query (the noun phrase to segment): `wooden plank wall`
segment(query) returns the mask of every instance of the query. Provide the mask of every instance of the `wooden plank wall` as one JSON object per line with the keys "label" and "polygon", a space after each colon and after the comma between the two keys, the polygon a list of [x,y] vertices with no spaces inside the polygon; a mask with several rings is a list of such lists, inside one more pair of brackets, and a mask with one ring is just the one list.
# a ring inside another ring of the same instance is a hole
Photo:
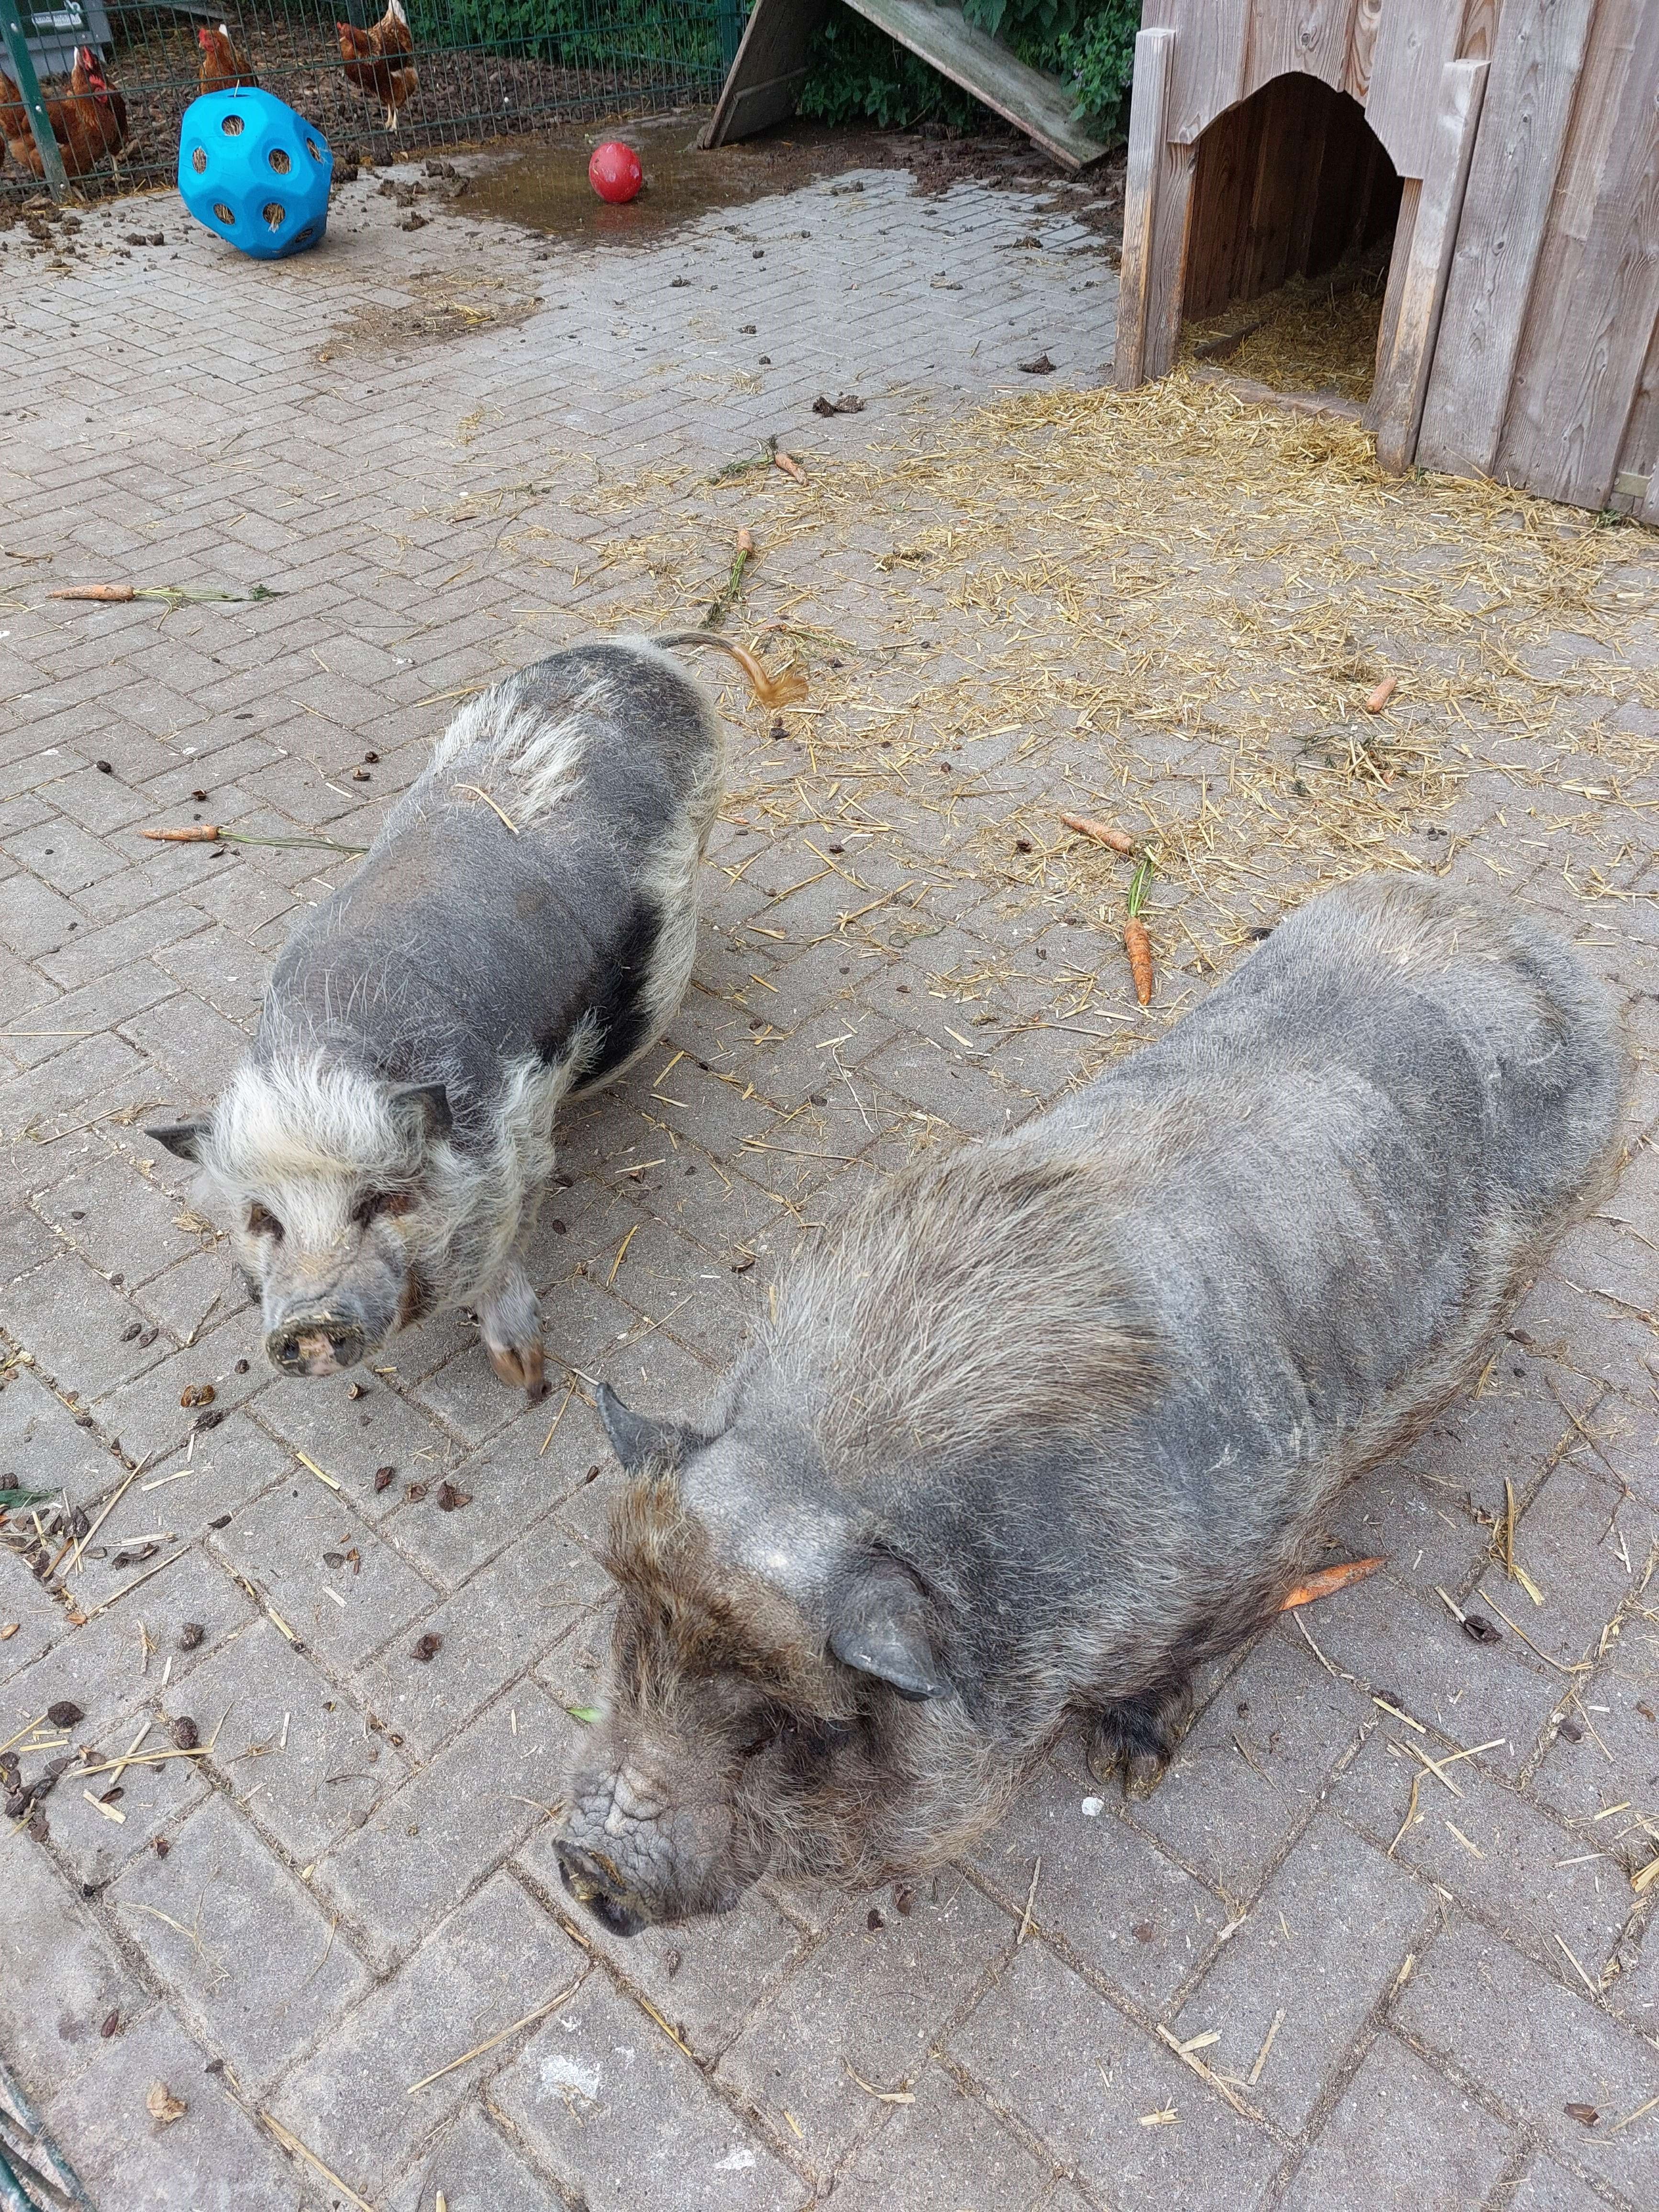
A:
{"label": "wooden plank wall", "polygon": [[1377,374],[1367,419],[1377,433],[1377,457],[1382,467],[1397,471],[1407,466],[1417,445],[1419,426],[1436,343],[1489,68],[1484,61],[1462,60],[1445,64],[1438,89],[1437,127],[1425,176],[1417,186],[1409,228],[1397,244],[1383,319],[1386,339],[1379,338]]}
{"label": "wooden plank wall", "polygon": [[1247,95],[1288,72],[1306,73],[1334,88],[1341,85],[1347,64],[1358,0],[1253,0],[1243,88]]}
{"label": "wooden plank wall", "polygon": [[1142,29],[1169,28],[1176,33],[1166,127],[1169,141],[1184,145],[1192,143],[1214,118],[1244,96],[1243,71],[1249,40],[1252,0],[1144,0]]}
{"label": "wooden plank wall", "polygon": [[1607,502],[1659,311],[1659,11],[1652,0],[1601,0],[1593,25],[1550,223],[1540,255],[1495,465],[1498,477],[1577,505],[1599,508]]}
{"label": "wooden plank wall", "polygon": [[1457,472],[1490,472],[1495,462],[1521,349],[1524,325],[1566,141],[1595,0],[1506,0],[1499,20],[1479,137],[1475,143],[1416,457],[1421,465]]}
{"label": "wooden plank wall", "polygon": [[757,0],[714,113],[698,137],[705,149],[738,140],[793,115],[806,72],[806,55],[812,39],[828,13],[830,0]]}
{"label": "wooden plank wall", "polygon": [[1442,69],[1458,54],[1463,26],[1463,0],[1388,0],[1376,29],[1367,101],[1367,118],[1401,175],[1421,179],[1425,173],[1438,112]]}
{"label": "wooden plank wall", "polygon": [[1340,88],[1363,106],[1367,102],[1373,70],[1376,39],[1385,0],[1358,0]]}

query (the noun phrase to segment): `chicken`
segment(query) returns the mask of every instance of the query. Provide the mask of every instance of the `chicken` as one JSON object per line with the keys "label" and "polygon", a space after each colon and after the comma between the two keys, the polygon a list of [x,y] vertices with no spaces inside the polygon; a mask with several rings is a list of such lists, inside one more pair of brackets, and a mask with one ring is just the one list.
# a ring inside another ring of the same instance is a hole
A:
{"label": "chicken", "polygon": [[259,80],[247,59],[235,44],[223,21],[216,30],[204,26],[198,29],[197,39],[202,53],[199,69],[199,91],[203,94],[242,87],[257,87]]}
{"label": "chicken", "polygon": [[385,110],[385,128],[396,130],[400,110],[417,88],[418,75],[412,64],[400,63],[399,58],[413,54],[413,40],[402,0],[388,0],[386,14],[367,29],[336,21],[345,76],[364,94],[375,99]]}
{"label": "chicken", "polygon": [[[77,48],[67,94],[46,97],[47,117],[60,151],[67,176],[82,175],[105,156],[118,155],[127,138],[127,112],[124,98],[108,82],[91,47]],[[0,126],[9,157],[22,171],[38,179],[43,178],[43,167],[19,90],[9,76],[0,70]]]}

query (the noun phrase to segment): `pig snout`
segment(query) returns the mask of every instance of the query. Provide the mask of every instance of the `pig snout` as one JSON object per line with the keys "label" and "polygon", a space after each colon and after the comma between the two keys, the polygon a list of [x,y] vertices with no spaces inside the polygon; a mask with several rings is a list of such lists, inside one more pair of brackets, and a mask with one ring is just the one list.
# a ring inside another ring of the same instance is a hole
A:
{"label": "pig snout", "polygon": [[569,1895],[590,1911],[611,1933],[628,1938],[638,1934],[648,1924],[648,1917],[631,1898],[628,1887],[615,1863],[604,1854],[586,1851],[567,1841],[555,1844],[563,1886]]}
{"label": "pig snout", "polygon": [[361,1361],[368,1348],[367,1333],[360,1323],[336,1316],[311,1315],[287,1319],[266,1333],[265,1352],[273,1366],[293,1376],[321,1376],[338,1372]]}
{"label": "pig snout", "polygon": [[651,1925],[729,1911],[763,1870],[770,1855],[769,1841],[738,1816],[737,1803],[704,1771],[686,1764],[645,1771],[630,1761],[620,1769],[577,1777],[563,1832],[554,1840],[564,1887],[605,1929],[625,1937]]}

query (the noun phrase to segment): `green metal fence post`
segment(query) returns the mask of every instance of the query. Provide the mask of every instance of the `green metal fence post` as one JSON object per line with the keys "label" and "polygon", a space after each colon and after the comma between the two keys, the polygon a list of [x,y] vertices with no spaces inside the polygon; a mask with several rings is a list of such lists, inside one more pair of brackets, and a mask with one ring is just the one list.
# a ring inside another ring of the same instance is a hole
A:
{"label": "green metal fence post", "polygon": [[747,13],[743,0],[716,0],[715,20],[723,68],[728,71],[736,57],[746,25]]}
{"label": "green metal fence post", "polygon": [[54,202],[62,203],[69,194],[69,184],[58,146],[52,130],[16,0],[0,0],[0,29],[10,61],[10,70],[29,120],[31,132],[41,161],[44,181]]}

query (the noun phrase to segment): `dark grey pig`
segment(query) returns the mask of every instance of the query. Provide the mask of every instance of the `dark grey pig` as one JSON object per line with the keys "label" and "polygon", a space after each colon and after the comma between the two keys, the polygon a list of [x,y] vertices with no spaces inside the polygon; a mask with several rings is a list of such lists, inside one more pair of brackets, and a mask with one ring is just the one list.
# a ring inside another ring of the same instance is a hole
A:
{"label": "dark grey pig", "polygon": [[1571,954],[1522,911],[1396,877],[1337,890],[1299,911],[1172,1033],[1014,1133],[905,1175],[858,1210],[781,1291],[777,1317],[734,1367],[705,1429],[658,1423],[604,1400],[611,1438],[631,1478],[613,1514],[607,1565],[621,1588],[604,1717],[572,1782],[560,1856],[567,1887],[615,1931],[729,1907],[763,1869],[866,1885],[941,1863],[987,1828],[1070,1709],[1091,1723],[1093,1764],[1140,1790],[1156,1783],[1190,1707],[1192,1669],[1267,1620],[1315,1553],[1322,1518],[1346,1480],[1399,1448],[1480,1370],[1490,1336],[1567,1222],[1609,1179],[1616,1153],[1623,1058],[1609,1004]]}
{"label": "dark grey pig", "polygon": [[501,1379],[539,1395],[544,1387],[538,1304],[520,1254],[554,1158],[553,1121],[559,1102],[618,1073],[658,1038],[685,990],[695,952],[697,865],[721,799],[725,744],[718,715],[664,646],[708,642],[732,653],[768,701],[799,693],[719,639],[680,637],[591,644],[555,654],[495,686],[460,712],[351,878],[300,924],[276,963],[252,1051],[207,1117],[149,1133],[204,1170],[262,1314],[268,1356],[289,1373],[323,1376],[352,1365],[422,1314],[475,1303],[485,1346]]}

